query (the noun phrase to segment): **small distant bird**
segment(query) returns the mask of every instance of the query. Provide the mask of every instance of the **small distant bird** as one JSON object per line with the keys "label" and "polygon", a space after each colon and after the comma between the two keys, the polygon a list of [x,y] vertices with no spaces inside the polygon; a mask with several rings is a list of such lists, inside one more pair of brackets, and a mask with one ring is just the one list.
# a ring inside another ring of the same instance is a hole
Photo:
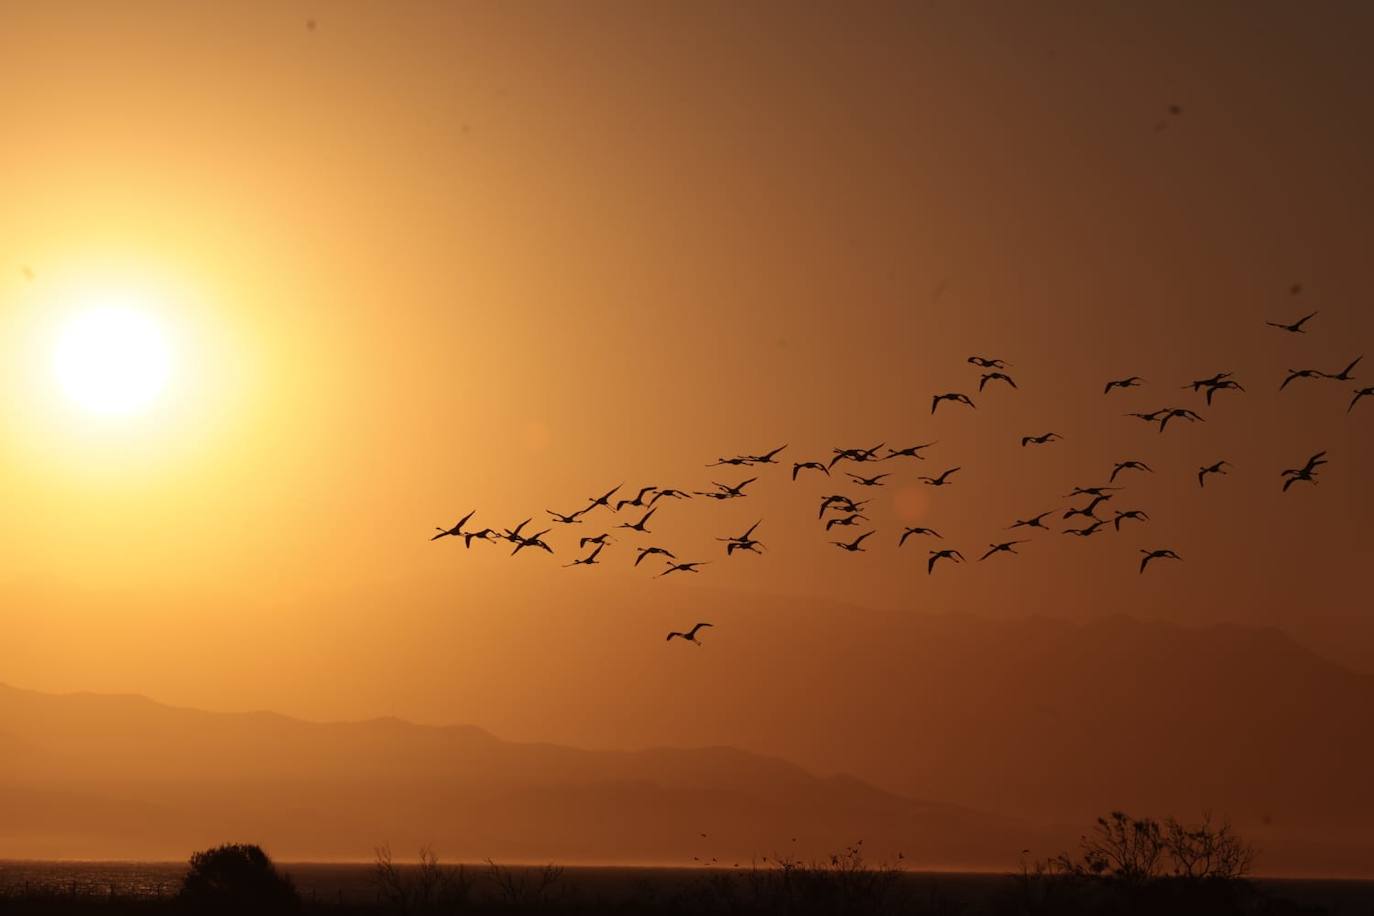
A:
{"label": "small distant bird", "polygon": [[886,444],[881,443],[871,448],[835,448],[831,450],[835,453],[828,466],[833,467],[839,460],[848,460],[860,463],[876,460],[876,452]]}
{"label": "small distant bird", "polygon": [[1325,377],[1325,373],[1315,369],[1302,369],[1300,370],[1288,369],[1289,374],[1280,385],[1280,391],[1284,390],[1288,384],[1297,379],[1308,379]]}
{"label": "small distant bird", "polygon": [[1087,537],[1092,535],[1098,531],[1101,527],[1106,524],[1106,520],[1097,519],[1087,526],[1083,528],[1079,528],[1065,529],[1062,533],[1082,537]]}
{"label": "small distant bird", "polygon": [[462,536],[463,533],[462,528],[472,517],[475,513],[475,509],[466,515],[453,526],[447,529],[436,525],[435,530],[440,532],[429,539],[434,541],[447,536]]}
{"label": "small distant bird", "polygon": [[597,545],[590,555],[584,558],[576,559],[571,563],[565,565],[564,567],[582,565],[595,565],[599,563],[597,557],[604,548],[604,545]]}
{"label": "small distant bird", "polygon": [[686,632],[671,632],[666,636],[666,641],[670,642],[673,638],[680,638],[698,645],[702,645],[696,635],[701,628],[712,627],[712,623],[703,622],[699,622]]}
{"label": "small distant bird", "polygon": [[1363,357],[1359,356],[1340,372],[1335,374],[1323,373],[1324,377],[1334,380],[1348,381],[1354,379],[1354,376],[1350,374],[1355,367],[1361,362]]}
{"label": "small distant bird", "polygon": [[1061,498],[1067,499],[1082,495],[1097,497],[1109,492],[1120,490],[1122,488],[1106,486],[1096,486],[1094,487],[1075,487],[1072,491]]}
{"label": "small distant bird", "polygon": [[754,552],[762,552],[757,549],[762,543],[752,538],[753,533],[761,523],[761,519],[753,524],[742,534],[738,536],[715,539],[727,543],[727,556],[731,556],[736,549]]}
{"label": "small distant bird", "polygon": [[1095,511],[1098,505],[1113,498],[1115,494],[1109,493],[1106,493],[1094,496],[1087,506],[1079,508],[1070,508],[1063,514],[1062,518],[1066,520],[1076,515],[1080,515],[1091,518],[1096,519]]}
{"label": "small distant bird", "polygon": [[986,384],[990,381],[1004,381],[1014,389],[1018,387],[1013,379],[1008,375],[999,371],[988,372],[980,376],[979,391],[983,391]]}
{"label": "small distant bird", "polygon": [[587,507],[581,512],[585,513],[599,506],[605,506],[610,509],[610,499],[624,485],[622,481],[622,484],[618,485],[599,497],[591,498]]}
{"label": "small distant bird", "polygon": [[896,450],[889,448],[888,453],[882,460],[886,460],[899,457],[911,457],[921,461],[925,458],[918,452],[939,443],[938,441],[934,442],[918,445]]}
{"label": "small distant bird", "polygon": [[501,535],[491,528],[484,528],[476,531],[466,532],[462,533],[465,549],[470,549],[472,540],[476,539],[484,541],[493,541],[501,539]]}
{"label": "small distant bird", "polygon": [[670,488],[666,489],[660,489],[647,504],[651,507],[661,498],[687,499],[691,499],[691,495],[685,491]]}
{"label": "small distant bird", "polygon": [[931,413],[934,414],[940,402],[947,401],[964,404],[972,408],[977,408],[973,402],[966,394],[955,392],[933,395]]}
{"label": "small distant bird", "polygon": [[1019,555],[1014,549],[1015,545],[1028,542],[1023,540],[1012,541],[988,545],[991,548],[980,557],[980,562],[987,559],[997,553],[1004,552],[1014,555]]}
{"label": "small distant bird", "polygon": [[617,526],[633,530],[642,533],[651,533],[645,526],[648,521],[657,510],[654,508],[649,508],[647,512],[635,523],[622,523]]}
{"label": "small distant bird", "polygon": [[1140,564],[1139,571],[1142,574],[1151,560],[1160,559],[1170,559],[1181,560],[1182,558],[1173,551],[1168,549],[1150,550],[1141,549],[1140,551],[1144,556]]}
{"label": "small distant bird", "polygon": [[1104,387],[1104,394],[1108,394],[1115,388],[1125,389],[1134,387],[1138,387],[1146,380],[1138,376],[1129,376],[1129,377],[1117,380],[1109,380]]}
{"label": "small distant bird", "polygon": [[720,457],[715,462],[705,465],[707,467],[713,467],[722,465],[739,466],[753,464],[753,459],[746,456],[735,456],[733,457]]}
{"label": "small distant bird", "polygon": [[958,550],[952,549],[943,549],[938,551],[934,550],[930,551],[928,562],[928,575],[932,574],[935,564],[941,559],[948,559],[956,563],[964,562],[964,557]]}
{"label": "small distant bird", "polygon": [[882,486],[881,481],[891,474],[880,474],[873,477],[867,477],[847,472],[847,476],[854,480],[856,484],[867,487]]}
{"label": "small distant bird", "polygon": [[1114,481],[1116,476],[1123,470],[1140,470],[1153,473],[1151,468],[1143,462],[1132,459],[1118,462],[1114,465],[1113,470],[1109,478],[1109,482]]}
{"label": "small distant bird", "polygon": [[676,559],[675,555],[668,550],[657,546],[651,546],[649,547],[637,548],[639,553],[633,565],[637,567],[644,558],[650,555],[657,554],[662,555],[670,559]]}
{"label": "small distant bird", "polygon": [[648,486],[640,489],[634,498],[616,501],[615,509],[616,513],[626,506],[643,507],[646,505],[644,497],[648,494],[653,493],[657,490],[657,486]]}
{"label": "small distant bird", "polygon": [[1142,510],[1117,510],[1113,523],[1116,531],[1120,532],[1120,525],[1123,520],[1149,521],[1149,516]]}
{"label": "small distant bird", "polygon": [[609,540],[609,533],[604,532],[598,535],[581,537],[579,541],[579,547],[584,548],[589,544],[606,544]]}
{"label": "small distant bird", "polygon": [[526,547],[536,547],[544,550],[551,554],[554,553],[553,549],[545,542],[541,539],[544,534],[547,534],[550,529],[546,529],[532,535],[523,537],[518,537],[515,548],[511,552],[512,557]]}
{"label": "small distant bird", "polygon": [[1234,374],[1229,371],[1215,373],[1212,377],[1192,381],[1191,383],[1179,387],[1186,389],[1190,389],[1196,392],[1202,388],[1216,385]]}
{"label": "small distant bird", "polygon": [[1353,407],[1364,397],[1374,396],[1374,385],[1360,389],[1356,389],[1353,397],[1347,409],[1347,413],[1353,410]]}
{"label": "small distant bird", "polygon": [[936,477],[922,476],[917,478],[930,486],[942,486],[947,485],[949,476],[962,468],[955,467],[946,470]]}
{"label": "small distant bird", "polygon": [[1299,482],[1312,482],[1315,486],[1318,482],[1316,479],[1313,471],[1306,469],[1299,469],[1286,476],[1282,488],[1282,492],[1287,492],[1288,488],[1294,483]]}
{"label": "small distant bird", "polygon": [[546,513],[550,515],[555,522],[566,524],[581,523],[579,517],[585,510],[580,510],[568,515],[562,514],[550,509],[545,509]]}
{"label": "small distant bird", "polygon": [[1148,413],[1136,412],[1131,412],[1125,415],[1140,419],[1145,422],[1152,423],[1157,422],[1161,416],[1169,412],[1170,408],[1163,408]]}
{"label": "small distant bird", "polygon": [[980,368],[991,369],[1005,369],[1008,365],[1005,361],[998,359],[987,358],[976,356],[972,356],[966,361]]}
{"label": "small distant bird", "polygon": [[828,519],[824,528],[828,531],[835,526],[848,526],[856,524],[860,520],[867,520],[867,516],[857,513],[846,516],[840,516]]}
{"label": "small distant bird", "polygon": [[682,563],[668,562],[668,569],[658,575],[661,577],[674,572],[684,572],[699,573],[699,565],[707,565],[708,561],[691,561]]}
{"label": "small distant bird", "polygon": [[1305,333],[1304,324],[1319,313],[1315,311],[1290,324],[1285,324],[1278,322],[1266,321],[1267,325],[1286,331],[1294,333]]}
{"label": "small distant bird", "polygon": [[1172,408],[1160,419],[1159,430],[1162,433],[1165,429],[1169,420],[1176,418],[1188,419],[1191,422],[1203,422],[1203,418],[1192,410],[1177,408]]}
{"label": "small distant bird", "polygon": [[533,518],[527,518],[512,529],[506,529],[503,536],[509,541],[513,543],[519,543],[521,536],[521,531]]}
{"label": "small distant bird", "polygon": [[711,492],[694,491],[699,495],[720,500],[744,497],[743,488],[759,478],[753,477],[743,481],[737,485],[731,486],[718,482],[712,481],[713,485],[717,487],[719,491]]}
{"label": "small distant bird", "polygon": [[1225,475],[1228,473],[1224,468],[1233,466],[1228,461],[1222,460],[1210,465],[1200,467],[1197,475],[1200,487],[1205,486],[1205,477],[1209,474]]}
{"label": "small distant bird", "polygon": [[832,541],[831,543],[843,550],[850,552],[865,552],[861,545],[863,541],[875,532],[871,530],[858,536],[855,540],[848,542]]}
{"label": "small distant bird", "polygon": [[1044,444],[1062,439],[1061,435],[1055,432],[1050,432],[1037,436],[1023,436],[1021,439],[1021,446],[1025,447],[1029,444]]}
{"label": "small distant bird", "polygon": [[899,548],[903,545],[908,537],[912,535],[931,536],[939,539],[943,539],[941,535],[934,529],[918,526],[906,527],[899,539]]}
{"label": "small distant bird", "polygon": [[1325,459],[1326,450],[1322,450],[1309,457],[1303,467],[1299,469],[1286,469],[1281,472],[1281,476],[1289,476],[1304,473],[1310,474],[1323,465],[1329,462]]}
{"label": "small distant bird", "polygon": [[776,464],[775,456],[788,447],[786,444],[761,455],[756,455],[748,456],[751,462],[755,464]]}
{"label": "small distant bird", "polygon": [[1013,525],[1009,526],[1007,530],[1011,530],[1020,527],[1030,527],[1048,530],[1047,526],[1043,525],[1043,519],[1048,516],[1053,514],[1054,510],[1048,510],[1032,517],[1028,519],[1017,519]]}
{"label": "small distant bird", "polygon": [[1227,379],[1207,387],[1205,394],[1206,403],[1210,406],[1214,395],[1217,391],[1226,390],[1237,390],[1244,392],[1244,387],[1238,382],[1231,379]]}
{"label": "small distant bird", "polygon": [[805,461],[794,463],[792,473],[792,479],[795,481],[800,470],[807,469],[819,470],[829,477],[829,470],[826,465],[816,461]]}

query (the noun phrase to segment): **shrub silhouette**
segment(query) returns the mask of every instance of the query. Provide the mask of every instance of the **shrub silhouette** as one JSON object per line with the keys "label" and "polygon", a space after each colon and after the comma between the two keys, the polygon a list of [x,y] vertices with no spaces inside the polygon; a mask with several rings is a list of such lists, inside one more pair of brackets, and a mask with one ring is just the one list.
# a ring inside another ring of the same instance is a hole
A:
{"label": "shrub silhouette", "polygon": [[279,873],[265,852],[259,846],[248,844],[228,844],[193,853],[177,899],[179,906],[188,913],[239,914],[257,913],[273,916],[279,914],[298,913],[301,909],[301,899],[291,879]]}

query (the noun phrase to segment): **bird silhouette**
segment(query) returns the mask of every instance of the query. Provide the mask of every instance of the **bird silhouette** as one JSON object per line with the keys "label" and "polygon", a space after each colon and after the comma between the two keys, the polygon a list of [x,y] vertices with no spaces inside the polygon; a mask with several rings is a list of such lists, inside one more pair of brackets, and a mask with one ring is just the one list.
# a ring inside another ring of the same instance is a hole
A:
{"label": "bird silhouette", "polygon": [[1154,423],[1158,421],[1160,417],[1169,412],[1170,408],[1163,408],[1146,413],[1138,412],[1130,412],[1125,415],[1134,417],[1148,423]]}
{"label": "bird silhouette", "polygon": [[997,553],[1004,552],[1014,555],[1019,555],[1014,549],[1015,545],[1028,542],[1023,540],[998,543],[989,545],[989,550],[979,558],[980,562],[985,560]]}
{"label": "bird silhouette", "polygon": [[1195,393],[1202,388],[1217,385],[1234,374],[1229,371],[1224,371],[1207,378],[1195,380],[1180,387],[1187,389],[1191,388]]}
{"label": "bird silhouette", "polygon": [[1159,432],[1163,432],[1171,419],[1178,418],[1186,419],[1192,422],[1200,422],[1204,419],[1192,410],[1180,408],[1172,408],[1159,420]]}
{"label": "bird silhouette", "polygon": [[933,395],[931,410],[932,415],[935,413],[938,406],[942,401],[948,401],[964,404],[972,408],[977,408],[973,402],[966,394],[955,392]]}
{"label": "bird silhouette", "polygon": [[595,536],[587,536],[579,538],[579,547],[584,548],[589,544],[605,544],[610,541],[610,537],[609,533],[604,532]]}
{"label": "bird silhouette", "polygon": [[1210,407],[1214,395],[1217,391],[1226,390],[1237,390],[1243,392],[1245,391],[1244,387],[1238,382],[1232,379],[1227,379],[1208,386],[1205,395],[1206,402]]}
{"label": "bird silhouette", "polygon": [[1113,469],[1109,478],[1109,482],[1114,481],[1116,477],[1121,471],[1128,470],[1140,470],[1153,473],[1151,468],[1143,462],[1132,459],[1127,460],[1115,463]]}
{"label": "bird silhouette", "polygon": [[549,532],[549,528],[528,536],[517,536],[516,545],[511,553],[512,557],[526,547],[536,547],[544,550],[551,554],[555,552],[541,537]]}
{"label": "bird silhouette", "polygon": [[1361,362],[1363,357],[1361,355],[1347,365],[1341,372],[1333,374],[1323,373],[1324,377],[1332,380],[1349,381],[1355,379],[1351,373],[1355,366]]}
{"label": "bird silhouette", "polygon": [[610,498],[624,486],[623,482],[599,497],[591,498],[586,509],[582,510],[585,513],[599,506],[605,506],[610,509]]}
{"label": "bird silhouette", "polygon": [[748,456],[751,462],[755,464],[776,464],[775,456],[788,447],[785,443],[784,446],[778,447],[761,455],[756,455]]}
{"label": "bird silhouette", "polygon": [[1197,476],[1200,487],[1205,486],[1205,479],[1208,474],[1226,475],[1228,473],[1224,468],[1233,466],[1228,461],[1222,460],[1210,465],[1200,467]]}
{"label": "bird silhouette", "polygon": [[457,537],[463,534],[462,527],[474,516],[476,509],[466,515],[453,526],[447,529],[436,525],[435,529],[439,533],[431,537],[429,541],[434,541],[445,537],[452,536]]}
{"label": "bird silhouette", "polygon": [[707,467],[712,467],[724,465],[735,466],[753,465],[753,459],[747,456],[734,456],[732,457],[722,457],[709,464],[705,465]]}
{"label": "bird silhouette", "polygon": [[686,499],[691,499],[691,495],[687,492],[671,488],[660,489],[647,504],[651,507],[661,498]]}
{"label": "bird silhouette", "polygon": [[1115,494],[1109,493],[1105,493],[1094,496],[1086,507],[1076,508],[1070,508],[1063,514],[1062,518],[1066,520],[1077,515],[1081,515],[1090,518],[1096,519],[1095,511],[1098,505],[1113,498]]}
{"label": "bird silhouette", "polygon": [[1304,469],[1299,469],[1286,476],[1281,491],[1286,492],[1293,483],[1300,482],[1309,482],[1315,485],[1318,483],[1312,470]]}
{"label": "bird silhouette", "polygon": [[648,520],[657,512],[656,507],[649,509],[636,523],[622,523],[616,526],[617,527],[630,529],[642,533],[652,533],[645,527]]}
{"label": "bird silhouette", "polygon": [[1097,497],[1103,495],[1104,493],[1117,491],[1123,488],[1107,486],[1096,486],[1092,487],[1075,487],[1072,491],[1061,498],[1067,499],[1082,495]]}
{"label": "bird silhouette", "polygon": [[970,356],[967,361],[971,364],[980,368],[991,369],[1005,369],[1009,364],[1000,359],[987,358],[976,356]]}
{"label": "bird silhouette", "polygon": [[931,536],[942,540],[942,536],[935,530],[927,527],[914,526],[912,527],[906,527],[899,539],[899,548],[903,545],[908,537],[912,535]]}
{"label": "bird silhouette", "polygon": [[1267,325],[1286,331],[1294,333],[1305,333],[1304,324],[1319,313],[1315,311],[1290,324],[1285,324],[1278,322],[1266,321]]}
{"label": "bird silhouette", "polygon": [[1014,389],[1018,387],[1013,379],[1008,375],[999,371],[994,371],[980,375],[979,391],[982,392],[986,384],[990,381],[1004,381]]}
{"label": "bird silhouette", "polygon": [[1149,550],[1141,549],[1140,551],[1144,556],[1140,564],[1139,572],[1143,573],[1150,562],[1156,559],[1168,559],[1181,560],[1182,558],[1172,550],[1167,549]]}
{"label": "bird silhouette", "polygon": [[838,462],[842,460],[848,460],[860,463],[876,460],[876,452],[886,444],[881,443],[871,448],[833,448],[834,456],[829,463],[829,467],[833,467]]}
{"label": "bird silhouette", "polygon": [[576,559],[572,562],[568,564],[564,564],[565,567],[581,565],[595,565],[599,563],[597,559],[600,552],[604,549],[604,545],[598,544],[589,556],[584,558]]}
{"label": "bird silhouette", "polygon": [[1123,520],[1149,521],[1149,516],[1142,510],[1117,510],[1113,522],[1116,531],[1120,532],[1120,525]]}
{"label": "bird silhouette", "polygon": [[676,559],[675,555],[668,550],[657,546],[637,548],[638,555],[633,565],[637,567],[642,560],[647,556],[657,554],[662,555],[670,559]]}
{"label": "bird silhouette", "polygon": [[937,441],[895,450],[888,448],[888,454],[881,460],[886,460],[901,457],[909,457],[924,461],[924,457],[918,452],[939,443]]}
{"label": "bird silhouette", "polygon": [[829,470],[827,466],[817,461],[805,461],[794,463],[792,473],[792,480],[795,481],[800,470],[807,469],[819,470],[829,477]]}
{"label": "bird silhouette", "polygon": [[828,531],[835,526],[850,526],[856,524],[860,520],[867,520],[867,516],[857,513],[846,516],[840,516],[828,519],[824,528]]}
{"label": "bird silhouette", "polygon": [[1012,530],[1021,527],[1030,527],[1048,530],[1047,526],[1043,525],[1043,519],[1048,516],[1052,515],[1055,510],[1048,510],[1032,517],[1028,519],[1017,519],[1012,526],[1008,526],[1007,530]]}
{"label": "bird silhouette", "polygon": [[1288,369],[1289,374],[1280,385],[1280,391],[1284,390],[1291,382],[1297,379],[1306,379],[1326,377],[1326,374],[1317,369],[1302,369],[1300,370]]}
{"label": "bird silhouette", "polygon": [[1130,376],[1125,378],[1116,380],[1109,380],[1104,387],[1104,394],[1109,394],[1112,390],[1117,388],[1124,389],[1135,387],[1139,387],[1146,380],[1138,376]]}
{"label": "bird silhouette", "polygon": [[964,562],[964,557],[958,550],[952,549],[943,549],[929,551],[928,566],[928,575],[932,574],[935,565],[941,559],[948,559],[956,563]]}
{"label": "bird silhouette", "polygon": [[1106,524],[1106,520],[1096,519],[1090,524],[1083,528],[1077,528],[1065,529],[1062,533],[1082,537],[1087,537],[1092,535],[1098,531],[1102,526]]}
{"label": "bird silhouette", "polygon": [[697,573],[701,570],[697,568],[702,565],[707,565],[710,561],[693,561],[678,563],[669,561],[668,564],[668,569],[658,575],[661,577],[674,572],[686,572]]}
{"label": "bird silhouette", "polygon": [[1312,455],[1301,468],[1286,469],[1281,472],[1281,476],[1289,476],[1299,474],[1311,474],[1324,464],[1329,463],[1325,460],[1326,450],[1322,450]]}
{"label": "bird silhouette", "polygon": [[847,472],[847,476],[854,480],[856,484],[867,487],[882,486],[881,481],[891,474],[880,474],[873,477],[867,477]]}
{"label": "bird silhouette", "polygon": [[671,632],[666,636],[666,641],[670,642],[675,638],[682,638],[683,640],[691,642],[699,646],[701,644],[696,635],[703,628],[712,627],[712,623],[703,622],[699,622],[686,632]]}
{"label": "bird silhouette", "polygon": [[636,496],[631,499],[619,500],[615,506],[615,511],[618,512],[626,506],[645,507],[646,505],[644,498],[647,494],[656,492],[657,486],[648,486],[640,489]]}
{"label": "bird silhouette", "polygon": [[519,543],[521,536],[521,531],[533,518],[528,518],[511,529],[506,529],[503,537],[513,543]]}
{"label": "bird silhouette", "polygon": [[955,467],[946,470],[936,477],[920,476],[918,479],[932,486],[942,486],[947,485],[949,476],[962,468]]}
{"label": "bird silhouette", "polygon": [[1029,444],[1044,444],[1062,439],[1060,434],[1053,432],[1049,432],[1038,436],[1023,436],[1021,439],[1021,446],[1025,447]]}
{"label": "bird silhouette", "polygon": [[761,542],[752,538],[752,534],[761,523],[761,519],[753,524],[742,534],[738,536],[715,539],[727,543],[727,556],[732,555],[735,550],[745,550],[757,553],[761,552],[757,548],[762,546]]}
{"label": "bird silhouette", "polygon": [[720,500],[744,497],[743,488],[759,478],[753,477],[747,479],[736,485],[732,486],[718,482],[712,481],[713,485],[719,489],[714,492],[694,491],[699,495]]}
{"label": "bird silhouette", "polygon": [[464,532],[462,536],[464,540],[465,549],[470,549],[471,543],[475,539],[485,541],[494,541],[499,540],[503,537],[497,532],[490,528],[484,528],[476,531]]}
{"label": "bird silhouette", "polygon": [[550,515],[555,522],[566,524],[581,523],[580,515],[587,510],[579,510],[568,515],[562,514],[550,509],[545,509],[546,513]]}
{"label": "bird silhouette", "polygon": [[1354,395],[1347,409],[1347,413],[1351,412],[1356,404],[1364,397],[1374,396],[1374,386],[1354,390]]}
{"label": "bird silhouette", "polygon": [[871,530],[860,535],[854,540],[850,542],[832,541],[831,543],[843,550],[850,552],[865,552],[861,545],[863,541],[875,532]]}

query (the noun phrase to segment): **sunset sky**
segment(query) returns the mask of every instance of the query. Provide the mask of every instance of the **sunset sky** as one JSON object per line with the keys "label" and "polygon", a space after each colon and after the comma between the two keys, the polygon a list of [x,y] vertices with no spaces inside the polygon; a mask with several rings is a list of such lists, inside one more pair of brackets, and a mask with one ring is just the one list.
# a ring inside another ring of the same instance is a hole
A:
{"label": "sunset sky", "polygon": [[[39,690],[134,693],[209,710],[269,709],[319,720],[394,715],[426,723],[472,723],[511,738],[610,748],[722,742],[705,711],[659,721],[630,694],[650,671],[677,684],[805,682],[811,670],[853,680],[910,649],[880,632],[851,656],[819,665],[805,616],[765,634],[745,627],[753,606],[827,606],[835,613],[1099,619],[1118,612],[1177,623],[1275,625],[1323,657],[1374,674],[1368,564],[1374,549],[1374,398],[1345,411],[1374,365],[1356,368],[1357,381],[1301,380],[1278,392],[1287,369],[1337,370],[1374,347],[1370,297],[1374,6],[1352,3],[1017,4],[940,2],[848,5],[764,3],[10,3],[0,49],[0,682]],[[582,536],[630,519],[605,512],[549,534],[556,555],[427,538],[475,508],[475,528],[576,508],[618,483],[700,490],[762,471],[746,500],[662,502],[646,536],[624,531],[597,567],[566,569]],[[72,396],[53,364],[74,320],[113,305],[145,315],[166,347],[166,380],[147,406],[102,414]],[[1019,556],[975,560],[1016,519],[1059,507],[1070,487],[1099,484],[1126,457],[1150,463],[1114,504],[1149,511],[1151,523],[1084,540],[1035,531]],[[888,486],[863,492],[837,478],[790,477],[791,461],[830,458],[831,448],[933,442],[927,462],[887,461]],[[869,552],[836,551],[814,514],[823,493],[872,496]],[[927,542],[895,546],[903,524],[933,526],[974,562],[926,571]],[[709,563],[699,575],[654,579],[658,561],[632,568],[632,545],[655,543]],[[1005,358],[1020,388],[978,391],[972,354]],[[1122,413],[1177,405],[1206,416],[1163,433]],[[1320,485],[1280,492],[1280,471],[1328,449]],[[714,458],[786,445],[779,467],[705,469]],[[766,554],[727,557],[716,541],[758,520]],[[1247,388],[1204,400],[1178,386],[1225,369]],[[1174,548],[1185,560],[1137,573],[1140,548]],[[662,639],[699,619],[715,622],[699,648]],[[1235,468],[1199,489],[1196,468],[1222,458]],[[968,391],[978,409],[929,405],[943,391]],[[915,477],[957,466],[951,487],[926,488]],[[1135,374],[1148,385],[1103,396],[1105,381]],[[1302,336],[1266,327],[1319,311]],[[1053,430],[1063,442],[1022,449],[1019,437]],[[933,700],[878,696],[879,709]]]}

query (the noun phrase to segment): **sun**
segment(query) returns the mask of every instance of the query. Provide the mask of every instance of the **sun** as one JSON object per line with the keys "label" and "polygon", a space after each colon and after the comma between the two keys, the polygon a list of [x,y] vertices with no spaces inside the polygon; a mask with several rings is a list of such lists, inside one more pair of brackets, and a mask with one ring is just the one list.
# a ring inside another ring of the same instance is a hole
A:
{"label": "sun", "polygon": [[69,318],[59,333],[53,356],[53,365],[57,380],[66,396],[83,409],[103,415],[126,415],[144,410],[155,403],[167,385],[172,369],[172,355],[167,336],[159,323],[145,311],[120,304],[87,308]]}

